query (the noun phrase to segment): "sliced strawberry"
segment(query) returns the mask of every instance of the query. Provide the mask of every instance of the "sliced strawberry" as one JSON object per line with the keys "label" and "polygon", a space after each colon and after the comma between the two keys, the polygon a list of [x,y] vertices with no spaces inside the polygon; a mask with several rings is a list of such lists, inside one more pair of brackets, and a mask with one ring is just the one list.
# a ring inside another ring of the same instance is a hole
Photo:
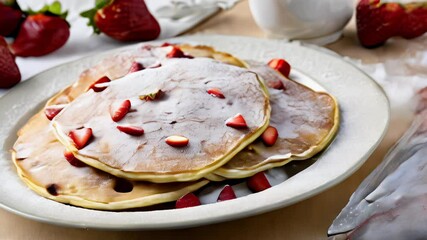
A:
{"label": "sliced strawberry", "polygon": [[237,198],[236,197],[235,193],[232,187],[228,185],[225,185],[223,189],[221,191],[217,199],[217,203],[218,202],[229,200]]}
{"label": "sliced strawberry", "polygon": [[151,101],[160,99],[164,94],[164,92],[159,89],[156,90],[151,93],[142,95],[139,96],[139,99],[147,101]]}
{"label": "sliced strawberry", "polygon": [[51,120],[64,109],[65,105],[53,105],[46,107],[44,112],[46,116],[49,120]]}
{"label": "sliced strawberry", "polygon": [[177,200],[176,203],[175,207],[178,208],[184,208],[197,206],[201,205],[199,198],[194,194],[192,193],[188,193]]}
{"label": "sliced strawberry", "polygon": [[270,60],[268,64],[269,66],[277,71],[278,71],[284,76],[287,78],[289,78],[289,74],[290,74],[291,67],[289,63],[283,59],[277,59],[279,58]]}
{"label": "sliced strawberry", "polygon": [[268,126],[267,128],[261,136],[263,143],[267,146],[272,146],[274,145],[278,138],[278,132],[276,128],[271,126]]}
{"label": "sliced strawberry", "polygon": [[218,98],[224,99],[225,97],[221,91],[219,90],[221,89],[215,88],[211,88],[207,90],[207,93]]}
{"label": "sliced strawberry", "polygon": [[0,35],[0,88],[9,88],[15,85],[20,82],[21,78],[21,75],[18,67],[15,61],[14,55],[11,53],[4,38]]}
{"label": "sliced strawberry", "polygon": [[165,47],[172,46],[174,45],[168,42],[164,42],[160,47]]}
{"label": "sliced strawberry", "polygon": [[113,109],[112,108],[111,114],[112,120],[115,122],[117,122],[124,118],[125,116],[129,111],[131,107],[131,103],[130,100],[126,100],[121,103],[121,104],[117,106]]}
{"label": "sliced strawberry", "polygon": [[144,134],[144,129],[140,128],[141,127],[131,126],[117,126],[117,129],[120,130],[120,131],[133,136],[140,136]]}
{"label": "sliced strawberry", "polygon": [[81,16],[89,19],[89,24],[87,25],[93,26],[95,34],[96,33],[104,32],[103,33],[119,41],[144,41],[156,39],[159,35],[161,30],[159,24],[149,11],[144,0],[97,0],[95,8],[94,8],[81,13]]}
{"label": "sliced strawberry", "polygon": [[80,168],[83,167],[87,166],[87,165],[79,160],[74,156],[72,152],[66,151],[64,151],[64,156],[65,158],[72,166]]}
{"label": "sliced strawberry", "polygon": [[79,129],[70,131],[69,136],[73,141],[77,149],[81,149],[87,145],[89,141],[92,137],[92,129],[90,128],[83,128]]}
{"label": "sliced strawberry", "polygon": [[15,1],[11,1],[13,2],[11,4],[7,4],[0,2],[0,35],[3,36],[8,36],[12,35],[17,32],[18,29],[20,24],[23,19],[24,14],[23,13],[20,9],[18,5]]}
{"label": "sliced strawberry", "polygon": [[263,172],[259,172],[254,175],[247,180],[247,184],[250,190],[251,190],[254,192],[259,192],[267,189],[271,187],[271,186],[267,178]]}
{"label": "sliced strawberry", "polygon": [[179,48],[175,46],[172,45],[172,50],[165,56],[168,58],[193,58],[193,56],[187,55]]}
{"label": "sliced strawberry", "polygon": [[61,6],[59,2],[55,1],[51,5],[46,6],[36,13],[30,12],[31,15],[27,17],[23,23],[15,40],[11,46],[15,55],[24,57],[33,56],[40,56],[48,54],[62,47],[67,41],[70,35],[70,26],[65,19],[68,12],[61,13]]}
{"label": "sliced strawberry", "polygon": [[132,64],[129,70],[129,73],[137,72],[144,69],[143,65],[140,63],[136,62],[132,62]]}
{"label": "sliced strawberry", "polygon": [[87,91],[91,89],[92,89],[96,92],[100,92],[106,89],[108,87],[98,87],[95,85],[103,83],[111,82],[111,80],[106,76],[104,76],[102,77],[96,81],[91,84],[88,88]]}
{"label": "sliced strawberry", "polygon": [[173,135],[166,138],[165,141],[168,145],[175,147],[184,147],[188,145],[189,141],[189,139],[185,137],[176,135]]}
{"label": "sliced strawberry", "polygon": [[275,80],[271,81],[267,81],[267,85],[269,88],[273,88],[279,90],[285,90],[285,87],[282,81],[280,80]]}
{"label": "sliced strawberry", "polygon": [[248,127],[246,122],[242,115],[241,114],[237,114],[237,115],[233,117],[226,120],[226,126],[227,126],[239,129],[242,128],[246,128]]}

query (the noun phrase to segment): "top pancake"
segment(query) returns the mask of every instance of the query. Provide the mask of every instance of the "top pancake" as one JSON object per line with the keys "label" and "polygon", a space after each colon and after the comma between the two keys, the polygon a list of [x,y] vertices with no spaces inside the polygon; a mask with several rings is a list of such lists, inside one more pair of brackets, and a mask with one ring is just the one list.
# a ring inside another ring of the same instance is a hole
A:
{"label": "top pancake", "polygon": [[[259,136],[268,125],[270,110],[269,100],[263,84],[254,73],[244,69],[224,64],[210,59],[197,58],[193,59],[160,59],[161,67],[143,70],[107,84],[106,90],[99,92],[89,91],[71,103],[52,121],[59,140],[83,162],[114,175],[130,179],[146,180],[156,182],[187,181],[198,179],[227,162],[234,155]],[[80,127],[92,128],[94,138],[84,149],[77,150],[67,133]],[[110,115],[111,106],[126,99],[131,100],[132,108],[123,120],[117,123],[113,122]],[[177,148],[167,145],[164,140],[170,135],[181,135],[190,139],[189,145],[183,148]],[[145,132],[142,137],[133,137],[118,131],[117,124],[138,126],[144,128]],[[225,125],[225,121],[239,113],[243,115],[248,125],[248,129],[235,129]],[[140,100],[138,96],[152,93],[158,89],[165,93],[160,100],[148,101]],[[225,96],[225,99],[213,97],[206,92],[208,88],[219,88]]]}

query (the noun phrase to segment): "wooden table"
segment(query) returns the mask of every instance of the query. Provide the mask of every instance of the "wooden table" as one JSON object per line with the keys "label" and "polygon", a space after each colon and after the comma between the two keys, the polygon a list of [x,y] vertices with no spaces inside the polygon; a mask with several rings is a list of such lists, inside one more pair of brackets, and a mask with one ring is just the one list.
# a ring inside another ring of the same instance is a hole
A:
{"label": "wooden table", "polygon": [[[248,218],[206,226],[188,229],[161,231],[150,231],[128,232],[91,230],[66,228],[33,221],[10,213],[0,209],[0,239],[70,239],[74,240],[87,239],[153,239],[157,240],[168,239],[211,239],[215,240],[234,239],[296,239],[303,240],[326,239],[327,230],[332,221],[346,204],[350,196],[360,183],[374,168],[382,159],[388,149],[407,127],[409,122],[408,120],[398,123],[392,121],[393,131],[388,133],[385,139],[380,146],[364,165],[355,173],[343,182],[316,196],[291,206],[264,214]],[[263,33],[255,24],[250,14],[247,1],[243,1],[230,11],[223,12],[216,16],[206,21],[189,33],[208,33],[264,37]],[[382,50],[372,52],[359,48],[355,35],[354,20],[347,27],[342,39],[327,47],[342,54],[361,59],[370,62],[380,61],[379,56]],[[360,49],[360,51],[349,51],[349,49]]]}

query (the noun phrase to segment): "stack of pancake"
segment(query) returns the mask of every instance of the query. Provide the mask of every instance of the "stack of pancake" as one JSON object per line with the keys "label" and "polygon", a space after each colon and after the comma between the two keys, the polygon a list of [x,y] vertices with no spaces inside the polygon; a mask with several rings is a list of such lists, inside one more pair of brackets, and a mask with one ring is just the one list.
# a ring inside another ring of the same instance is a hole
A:
{"label": "stack of pancake", "polygon": [[291,161],[308,159],[325,148],[333,138],[339,124],[337,103],[334,98],[326,93],[314,91],[287,78],[265,63],[247,63],[230,55],[205,46],[176,45],[165,44],[157,46],[146,45],[110,56],[91,68],[83,72],[77,82],[59,92],[48,101],[43,109],[30,119],[18,132],[18,138],[12,150],[12,158],[21,179],[35,192],[47,198],[60,202],[91,209],[116,210],[136,208],[174,201],[199,189],[213,181],[224,181],[228,179],[247,178],[272,168],[282,166]]}

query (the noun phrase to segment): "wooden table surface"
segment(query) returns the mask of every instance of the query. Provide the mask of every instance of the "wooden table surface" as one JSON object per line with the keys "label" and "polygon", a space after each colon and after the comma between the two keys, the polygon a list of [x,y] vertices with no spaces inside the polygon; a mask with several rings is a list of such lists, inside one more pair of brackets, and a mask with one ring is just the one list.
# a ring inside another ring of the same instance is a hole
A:
{"label": "wooden table surface", "polygon": [[[217,240],[234,239],[292,239],[305,240],[326,239],[327,230],[330,224],[347,202],[350,196],[360,183],[374,168],[380,162],[387,150],[407,127],[408,121],[398,123],[392,121],[393,132],[389,132],[380,146],[364,165],[350,177],[341,183],[316,196],[291,206],[268,213],[234,221],[194,228],[177,230],[157,231],[142,231],[124,232],[66,228],[33,221],[13,214],[0,209],[0,239],[41,239],[45,240],[62,239],[78,240],[83,239],[153,239],[157,240],[168,239],[213,239]],[[264,37],[263,33],[255,24],[250,14],[247,1],[243,1],[231,10],[219,14],[203,23],[189,33],[210,33],[232,35],[239,35],[259,37]],[[357,49],[358,45],[355,35],[354,20],[347,27],[343,38],[327,47],[342,54],[360,58],[367,61],[376,61],[378,54],[364,50],[348,52],[348,47]]]}

